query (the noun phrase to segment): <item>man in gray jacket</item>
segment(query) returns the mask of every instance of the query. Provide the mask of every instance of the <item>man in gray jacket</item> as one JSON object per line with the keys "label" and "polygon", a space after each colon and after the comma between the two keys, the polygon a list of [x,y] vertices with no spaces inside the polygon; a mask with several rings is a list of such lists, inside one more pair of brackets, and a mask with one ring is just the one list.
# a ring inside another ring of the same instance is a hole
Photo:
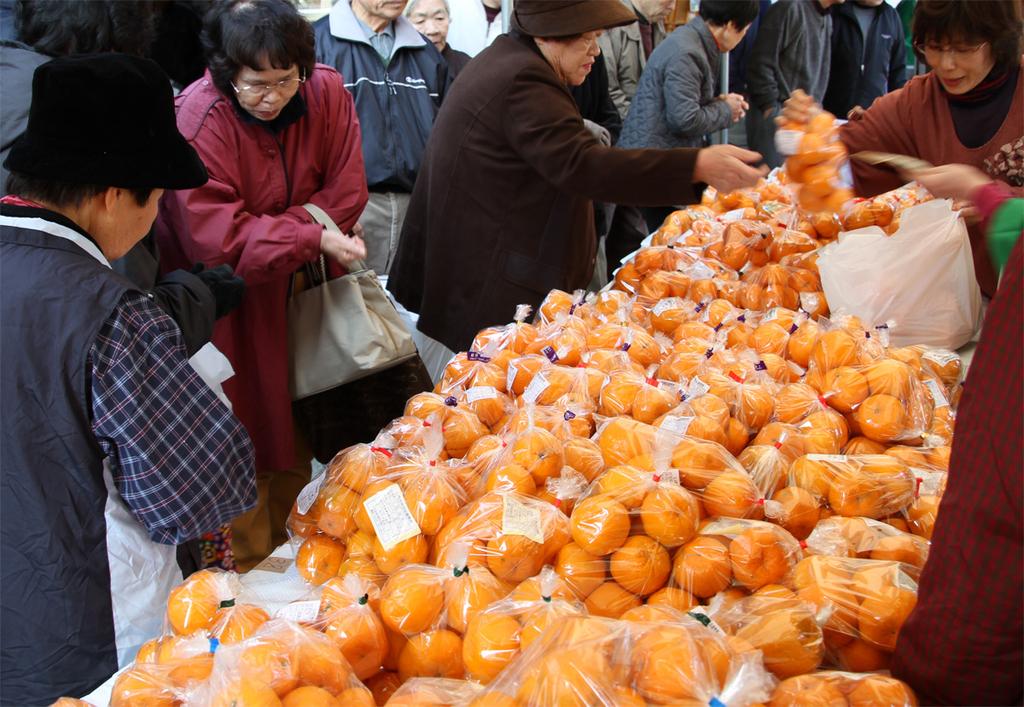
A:
{"label": "man in gray jacket", "polygon": [[783,162],[774,145],[775,125],[774,120],[779,114],[783,103],[794,89],[803,89],[819,103],[823,100],[828,84],[831,55],[831,37],[832,25],[829,9],[845,0],[779,0],[764,13],[748,65],[747,86],[752,108],[747,115],[746,122],[749,148],[761,153],[770,167],[778,167]]}
{"label": "man in gray jacket", "polygon": [[648,59],[654,50],[666,36],[663,20],[667,17],[674,4],[674,0],[621,0],[637,15],[638,21],[623,27],[609,29],[598,39],[602,58],[606,65],[609,81],[609,92],[621,118],[625,119],[632,101],[636,93],[640,78]]}

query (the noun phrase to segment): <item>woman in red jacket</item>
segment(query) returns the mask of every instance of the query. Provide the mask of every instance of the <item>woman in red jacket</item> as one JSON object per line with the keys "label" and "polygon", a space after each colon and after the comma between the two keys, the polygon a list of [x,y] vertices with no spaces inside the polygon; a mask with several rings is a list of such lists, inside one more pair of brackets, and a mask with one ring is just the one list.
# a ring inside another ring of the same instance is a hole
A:
{"label": "woman in red jacket", "polygon": [[[912,36],[918,56],[932,68],[928,74],[914,78],[901,88],[882,97],[841,129],[840,137],[850,153],[869,150],[911,155],[936,165],[964,164],[979,168],[991,178],[1006,183],[1017,196],[1024,196],[1024,83],[1022,79],[1022,18],[1019,0],[920,0],[915,9]],[[855,162],[851,163],[858,196],[872,196],[900,186],[903,180],[893,173]],[[993,296],[997,278],[984,244],[984,234],[978,223],[969,227],[974,253],[976,275],[984,295]],[[784,118],[801,121],[816,107],[807,95],[796,91],[784,110]]]}
{"label": "woman in red jacket", "polygon": [[284,523],[294,498],[310,477],[310,452],[296,443],[288,381],[287,299],[291,274],[323,253],[337,276],[345,264],[366,256],[361,239],[331,232],[314,222],[301,205],[311,202],[325,210],[344,232],[351,232],[367,200],[359,127],[352,99],[336,70],[315,64],[312,28],[287,0],[222,0],[208,14],[203,36],[210,69],[176,98],[178,128],[202,158],[211,177],[201,188],[167,193],[161,205],[157,234],[167,268],[229,263],[249,286],[241,307],[217,322],[213,340],[231,361],[236,373],[223,386],[254,442],[260,505],[234,524],[234,549],[239,569],[247,569],[285,540]]}

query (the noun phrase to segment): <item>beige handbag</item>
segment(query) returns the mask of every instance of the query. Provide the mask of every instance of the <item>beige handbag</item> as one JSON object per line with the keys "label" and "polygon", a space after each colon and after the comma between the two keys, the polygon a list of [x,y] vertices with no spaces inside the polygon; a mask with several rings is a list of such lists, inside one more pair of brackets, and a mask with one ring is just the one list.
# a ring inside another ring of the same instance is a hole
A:
{"label": "beige handbag", "polygon": [[[290,390],[293,400],[298,400],[390,368],[418,355],[412,336],[373,271],[360,262],[355,263],[351,272],[339,278],[328,280],[325,258],[322,254],[318,260],[306,266],[308,289],[290,295],[288,303],[288,330],[290,354]],[[340,230],[323,210],[312,204],[304,204],[305,208],[317,222],[329,229]]]}

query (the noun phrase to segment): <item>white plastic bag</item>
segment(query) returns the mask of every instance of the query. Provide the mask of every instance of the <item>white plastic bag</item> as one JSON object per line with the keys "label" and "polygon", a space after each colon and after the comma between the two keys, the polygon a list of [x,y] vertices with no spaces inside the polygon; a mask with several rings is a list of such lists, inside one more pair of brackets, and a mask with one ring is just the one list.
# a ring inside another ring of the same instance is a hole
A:
{"label": "white plastic bag", "polygon": [[232,405],[223,390],[222,383],[232,377],[235,372],[230,362],[223,353],[211,343],[207,343],[188,360],[190,364],[199,376],[217,395],[228,408],[232,410]]}
{"label": "white plastic bag", "polygon": [[857,315],[869,326],[888,325],[891,344],[895,346],[922,344],[955,350],[970,340],[980,322],[982,306],[980,290],[975,277],[971,248],[965,224],[948,200],[936,200],[905,209],[895,235],[887,236],[875,226],[840,234],[838,241],[823,249],[818,262],[823,288],[832,312]]}

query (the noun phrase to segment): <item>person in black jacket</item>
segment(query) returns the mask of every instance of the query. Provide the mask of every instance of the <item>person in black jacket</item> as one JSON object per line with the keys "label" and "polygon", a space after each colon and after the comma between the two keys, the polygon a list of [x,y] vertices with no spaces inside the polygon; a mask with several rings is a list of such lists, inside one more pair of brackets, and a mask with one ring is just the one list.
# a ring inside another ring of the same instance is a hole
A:
{"label": "person in black jacket", "polygon": [[854,0],[835,8],[833,12],[832,49],[829,81],[823,104],[824,108],[840,118],[846,118],[854,111],[864,111],[877,98],[902,86],[906,81],[906,52],[902,22],[897,11],[884,0]]}
{"label": "person in black jacket", "polygon": [[367,250],[366,264],[380,275],[390,270],[425,147],[442,99],[451,81],[447,63],[433,44],[421,35],[403,14],[405,0],[339,0],[327,15],[314,23],[317,61],[339,70],[353,96],[361,130],[363,156],[370,197],[360,221]]}

